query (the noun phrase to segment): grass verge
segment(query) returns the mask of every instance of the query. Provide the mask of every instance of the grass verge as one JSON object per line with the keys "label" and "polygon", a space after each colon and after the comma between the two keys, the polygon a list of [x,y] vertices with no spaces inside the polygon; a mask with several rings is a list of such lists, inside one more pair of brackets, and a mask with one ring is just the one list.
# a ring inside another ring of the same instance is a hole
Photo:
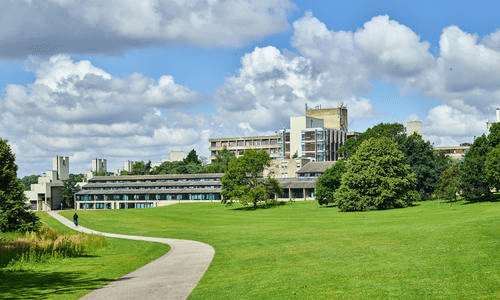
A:
{"label": "grass verge", "polygon": [[[122,276],[165,254],[169,249],[168,245],[138,241],[133,241],[118,239],[104,238],[106,245],[100,248],[78,253],[72,257],[46,259],[42,260],[27,260],[1,268],[0,269],[0,299],[76,299],[91,291],[107,284],[113,280]],[[45,214],[40,214],[41,220],[49,227],[56,230],[69,233],[76,233]],[[4,241],[11,241],[21,236],[15,233],[2,235]]]}
{"label": "grass verge", "polygon": [[198,240],[213,245],[216,251],[214,259],[206,274],[191,295],[190,299],[434,299],[468,299],[473,298],[500,299],[500,203],[491,202],[470,204],[427,201],[410,208],[380,211],[341,213],[334,207],[319,207],[316,202],[298,202],[267,209],[247,210],[224,206],[218,203],[178,204],[161,208],[105,211],[83,211],[79,213],[82,226],[98,230],[117,233]]}

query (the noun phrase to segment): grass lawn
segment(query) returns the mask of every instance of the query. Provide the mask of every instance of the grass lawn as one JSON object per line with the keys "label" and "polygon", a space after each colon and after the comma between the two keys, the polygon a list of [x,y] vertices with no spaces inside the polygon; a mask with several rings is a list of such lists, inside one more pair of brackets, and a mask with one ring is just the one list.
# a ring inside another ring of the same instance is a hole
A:
{"label": "grass lawn", "polygon": [[[198,240],[212,245],[216,251],[213,262],[189,299],[425,299],[500,299],[500,203],[491,202],[471,204],[448,204],[429,201],[410,208],[356,213],[341,213],[334,207],[319,207],[316,202],[297,202],[269,209],[248,210],[226,207],[219,203],[203,203],[181,204],[151,209],[81,211],[79,221],[83,226],[98,230],[117,233]],[[102,267],[103,262],[95,262],[96,266]],[[72,213],[66,211],[65,216],[70,218]]]}
{"label": "grass lawn", "polygon": [[[56,259],[35,265],[15,265],[11,267],[0,268],[0,299],[76,299],[95,289],[107,284],[111,281],[128,273],[167,253],[169,249],[168,245],[146,242],[107,238],[107,246],[98,250],[94,253],[83,257]],[[41,220],[53,229],[68,232],[72,231],[54,219],[45,214],[40,214]]]}

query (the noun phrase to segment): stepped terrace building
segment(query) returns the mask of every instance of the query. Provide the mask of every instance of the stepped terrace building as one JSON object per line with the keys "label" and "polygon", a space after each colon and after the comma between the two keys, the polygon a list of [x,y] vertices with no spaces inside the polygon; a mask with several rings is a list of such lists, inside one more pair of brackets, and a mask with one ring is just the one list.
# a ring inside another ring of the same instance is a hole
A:
{"label": "stepped terrace building", "polygon": [[119,176],[98,176],[90,179],[75,196],[75,207],[78,209],[117,209],[138,208],[155,207],[165,205],[172,201],[204,201],[221,200],[221,184],[220,180],[224,174],[222,173],[208,173],[204,174],[179,174],[157,175]]}

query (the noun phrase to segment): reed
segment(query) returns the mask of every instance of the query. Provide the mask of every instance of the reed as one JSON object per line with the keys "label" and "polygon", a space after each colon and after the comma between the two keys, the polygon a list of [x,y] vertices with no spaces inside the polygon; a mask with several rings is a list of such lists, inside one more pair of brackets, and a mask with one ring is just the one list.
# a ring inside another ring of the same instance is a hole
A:
{"label": "reed", "polygon": [[5,239],[0,241],[0,267],[11,266],[18,264],[34,264],[47,261],[51,259],[70,257],[77,257],[90,254],[106,245],[106,241],[104,237],[92,234],[88,235],[79,233],[75,234],[62,233],[44,226],[38,232],[28,232],[14,240]]}

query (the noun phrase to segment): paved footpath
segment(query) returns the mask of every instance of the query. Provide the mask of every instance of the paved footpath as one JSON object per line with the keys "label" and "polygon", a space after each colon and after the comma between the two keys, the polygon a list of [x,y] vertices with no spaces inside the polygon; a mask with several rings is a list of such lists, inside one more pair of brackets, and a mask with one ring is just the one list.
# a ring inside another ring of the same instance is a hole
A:
{"label": "paved footpath", "polygon": [[105,233],[91,230],[81,226],[75,226],[73,222],[59,215],[58,212],[50,211],[48,214],[55,218],[65,225],[73,229],[81,232],[99,234],[107,237],[158,242],[168,244],[171,248],[168,253],[156,260],[112,282],[108,285],[94,291],[81,298],[85,300],[114,299],[186,299],[197,284],[207,269],[211,262],[215,252],[212,246],[197,241],[162,238],[147,237]]}

